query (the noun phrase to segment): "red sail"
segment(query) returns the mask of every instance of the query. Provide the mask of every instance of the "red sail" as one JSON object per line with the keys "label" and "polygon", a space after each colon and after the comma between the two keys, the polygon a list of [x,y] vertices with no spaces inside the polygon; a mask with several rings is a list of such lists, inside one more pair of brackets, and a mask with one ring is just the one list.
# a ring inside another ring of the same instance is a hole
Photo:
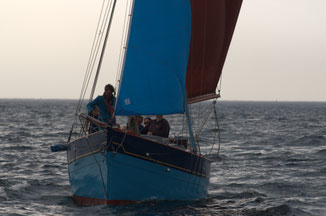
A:
{"label": "red sail", "polygon": [[223,67],[235,27],[242,2],[242,0],[191,0],[191,11],[192,15],[190,52],[186,78],[186,90],[188,101],[188,103],[198,102],[216,97],[216,89]]}

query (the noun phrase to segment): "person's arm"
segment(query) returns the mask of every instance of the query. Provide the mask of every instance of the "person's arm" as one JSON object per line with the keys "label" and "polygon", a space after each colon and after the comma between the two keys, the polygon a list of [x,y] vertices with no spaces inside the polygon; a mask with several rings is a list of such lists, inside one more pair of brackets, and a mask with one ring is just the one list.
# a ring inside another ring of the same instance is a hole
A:
{"label": "person's arm", "polygon": [[99,100],[99,95],[98,97],[93,100],[94,101],[89,102],[86,106],[88,111],[92,112],[93,111],[93,107],[97,104]]}

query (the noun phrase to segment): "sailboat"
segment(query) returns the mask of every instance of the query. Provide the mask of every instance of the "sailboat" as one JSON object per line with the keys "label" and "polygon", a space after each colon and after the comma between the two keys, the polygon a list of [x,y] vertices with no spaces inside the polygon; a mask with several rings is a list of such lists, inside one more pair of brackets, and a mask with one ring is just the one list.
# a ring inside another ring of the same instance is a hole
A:
{"label": "sailboat", "polygon": [[[117,97],[113,116],[161,115],[180,114],[185,116],[188,136],[184,137],[165,138],[147,135],[138,135],[127,133],[112,125],[108,125],[98,132],[90,134],[83,134],[73,140],[69,140],[66,146],[69,177],[73,199],[79,205],[116,205],[134,203],[151,200],[197,200],[207,197],[209,184],[211,160],[201,153],[200,145],[192,128],[192,121],[189,107],[195,103],[217,99],[216,90],[231,41],[241,6],[243,0],[133,0],[130,12],[125,52],[119,81]],[[79,115],[84,119],[100,124],[102,123],[86,115]],[[113,4],[111,14],[113,19],[116,0]]]}

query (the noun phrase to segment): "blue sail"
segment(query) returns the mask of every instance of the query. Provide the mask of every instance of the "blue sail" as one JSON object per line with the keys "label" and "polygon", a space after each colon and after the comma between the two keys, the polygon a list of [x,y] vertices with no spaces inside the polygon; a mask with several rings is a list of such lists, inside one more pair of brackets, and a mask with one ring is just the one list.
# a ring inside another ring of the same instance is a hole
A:
{"label": "blue sail", "polygon": [[191,34],[191,8],[189,0],[135,0],[127,53],[116,108],[116,115],[137,115],[142,114],[146,115],[184,113],[186,100],[185,91],[185,81],[189,54]]}

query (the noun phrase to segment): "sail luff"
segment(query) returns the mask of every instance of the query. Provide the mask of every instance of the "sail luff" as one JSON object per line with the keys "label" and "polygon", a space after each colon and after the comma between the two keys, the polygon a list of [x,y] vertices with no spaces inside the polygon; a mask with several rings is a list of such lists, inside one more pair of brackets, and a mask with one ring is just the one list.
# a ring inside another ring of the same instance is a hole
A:
{"label": "sail luff", "polygon": [[126,55],[128,47],[129,39],[130,35],[130,31],[132,22],[132,16],[134,8],[134,4],[136,0],[131,0],[131,8],[129,16],[129,23],[128,27],[127,36],[125,47],[126,50],[125,51],[123,59],[123,64],[121,69],[119,81],[119,85],[117,91],[117,98],[114,105],[114,111],[113,116],[117,115],[116,114],[117,100],[118,102],[121,85],[121,83],[123,76],[123,75],[126,59]]}

